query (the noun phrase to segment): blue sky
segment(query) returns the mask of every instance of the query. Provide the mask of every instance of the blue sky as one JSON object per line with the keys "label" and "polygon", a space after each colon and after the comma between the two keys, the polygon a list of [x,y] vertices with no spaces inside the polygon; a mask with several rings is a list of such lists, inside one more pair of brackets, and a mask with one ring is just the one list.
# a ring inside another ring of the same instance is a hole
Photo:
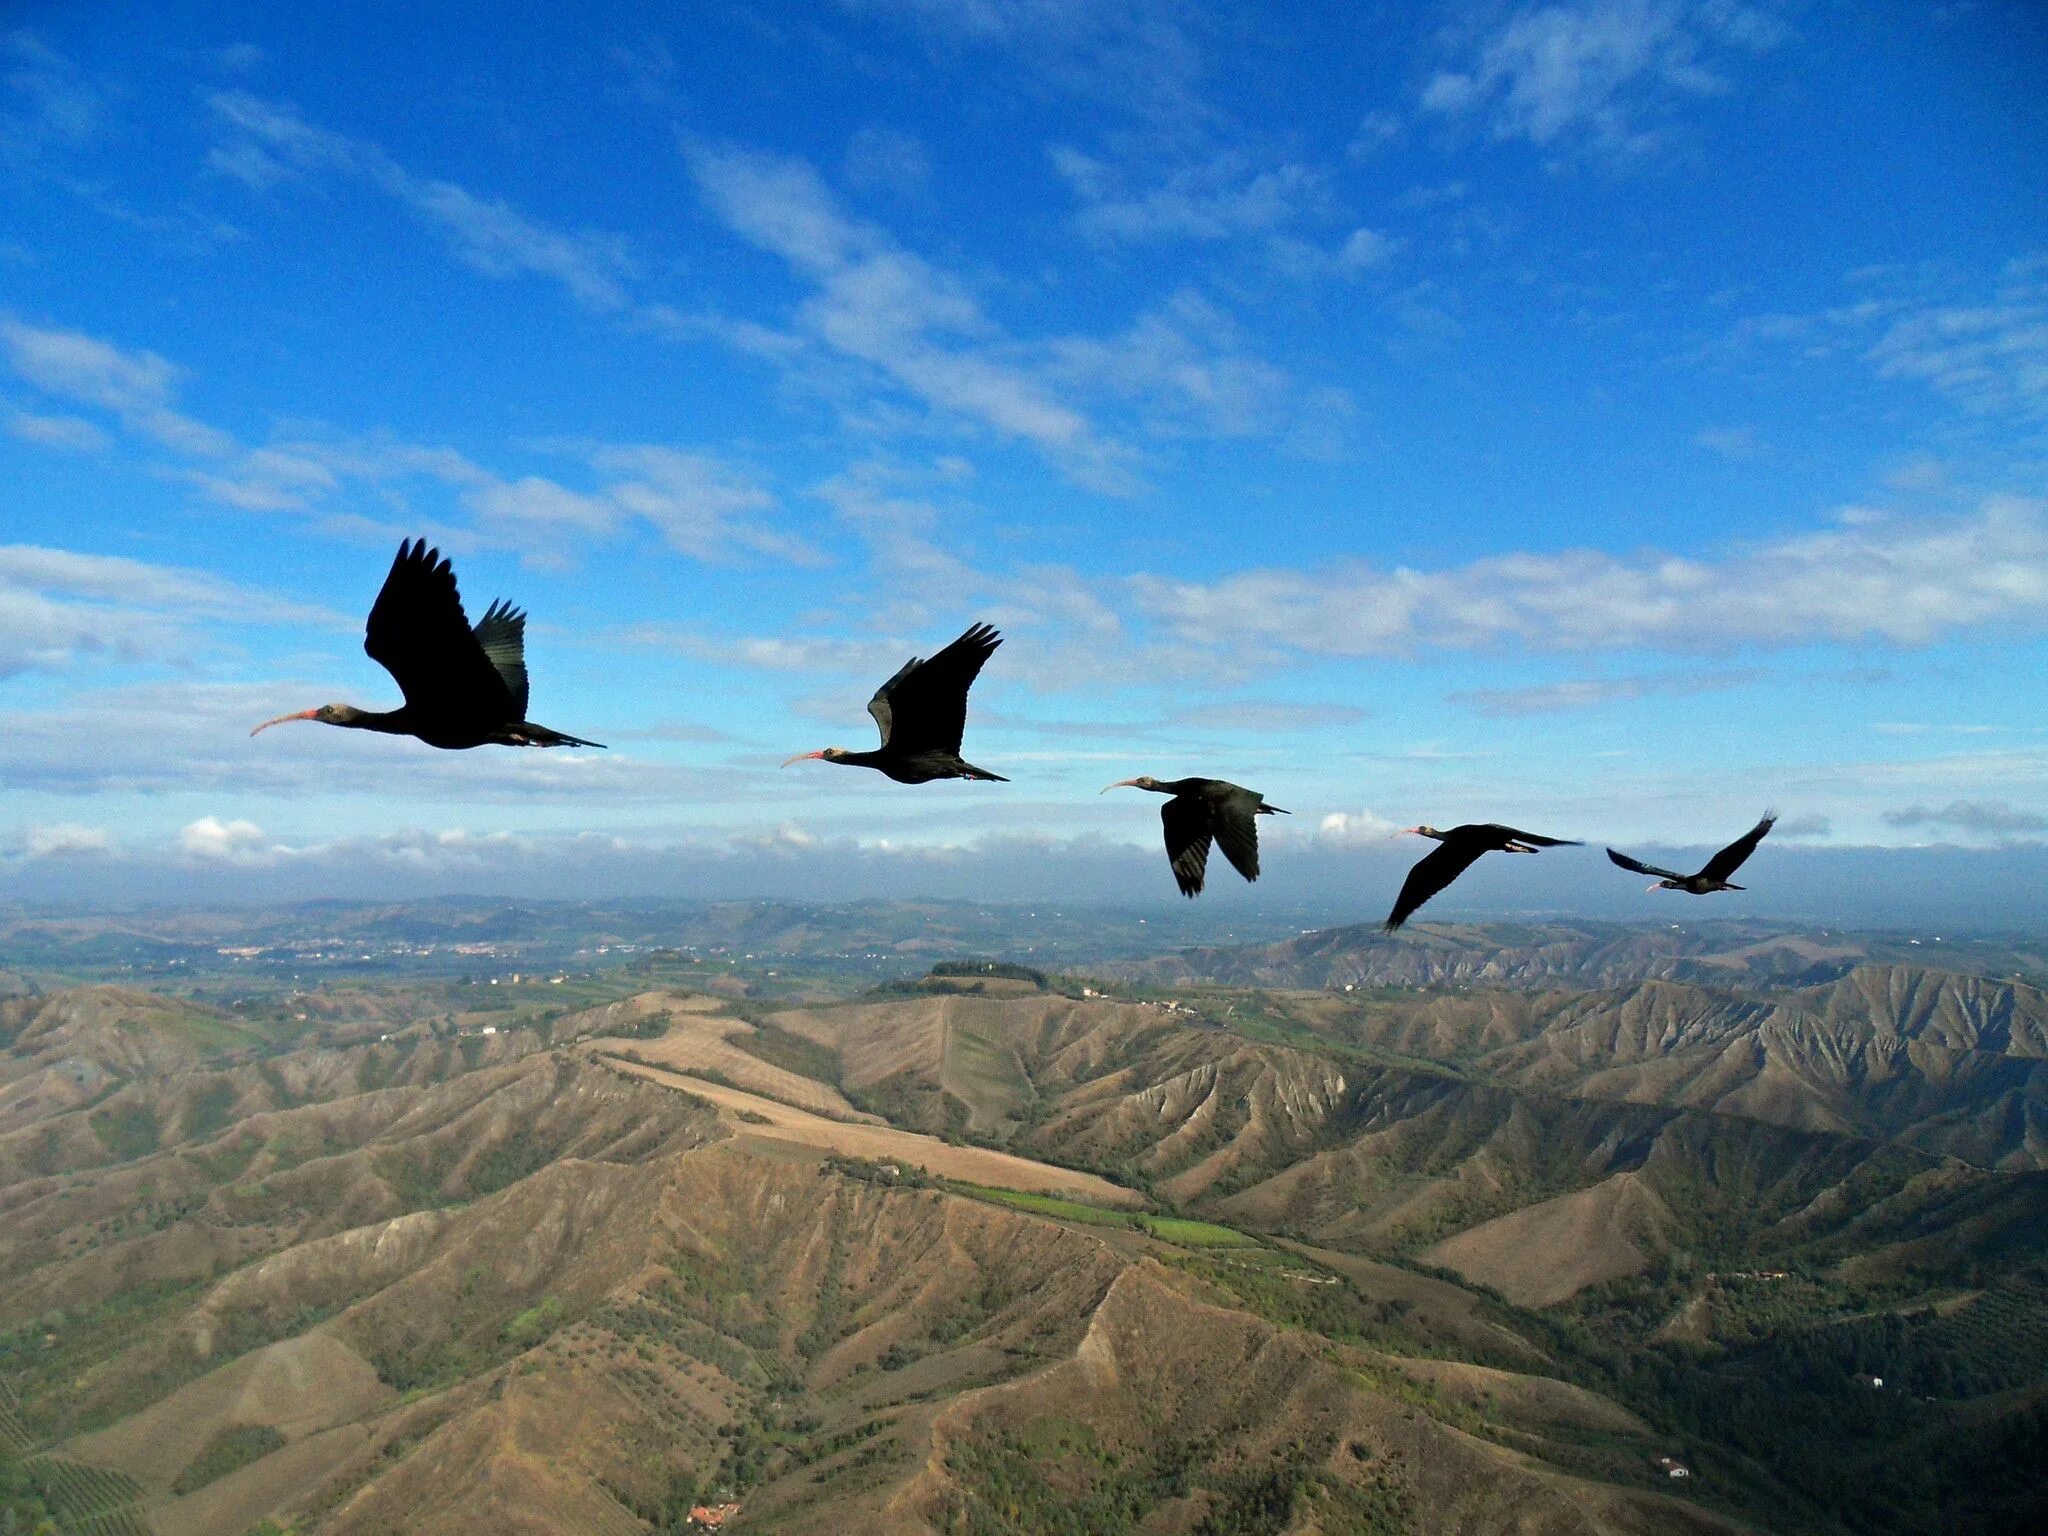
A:
{"label": "blue sky", "polygon": [[[250,4],[10,7],[0,66],[0,894],[555,887],[816,888],[886,864],[893,887],[1073,878],[1156,834],[1156,801],[1096,789],[1135,772],[1233,777],[1299,812],[1267,837],[1273,897],[1291,859],[1329,893],[1389,861],[1394,827],[1487,818],[1648,849],[1719,844],[1771,804],[1786,814],[1772,858],[1952,844],[2037,907],[2023,847],[2048,834],[2048,106],[2048,20],[2029,4],[1852,7],[1629,0],[1430,7],[1093,6],[1078,0],[849,0],[756,7],[351,7],[317,18]],[[497,595],[527,606],[535,719],[613,744],[610,753],[459,753],[303,725],[247,739],[255,721],[334,698],[385,708],[396,689],[360,652],[360,622],[400,537],[424,533],[453,555],[473,615]],[[978,618],[1010,636],[975,692],[968,753],[1016,783],[905,788],[787,754],[870,741],[867,693]]]}

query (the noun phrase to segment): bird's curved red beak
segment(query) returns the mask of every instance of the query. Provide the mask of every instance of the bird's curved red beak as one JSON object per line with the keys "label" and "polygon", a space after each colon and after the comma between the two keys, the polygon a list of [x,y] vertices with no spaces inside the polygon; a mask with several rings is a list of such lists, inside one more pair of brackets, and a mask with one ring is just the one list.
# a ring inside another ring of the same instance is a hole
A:
{"label": "bird's curved red beak", "polygon": [[825,754],[822,750],[800,753],[784,761],[780,766],[786,767],[800,761],[809,760],[822,760]]}
{"label": "bird's curved red beak", "polygon": [[1136,779],[1128,779],[1130,780],[1118,781],[1105,787],[1100,793],[1106,794],[1109,788],[1124,787],[1138,787]]}
{"label": "bird's curved red beak", "polygon": [[280,723],[297,720],[308,720],[316,718],[318,709],[309,709],[303,711],[287,714],[265,722],[252,729],[251,736]]}

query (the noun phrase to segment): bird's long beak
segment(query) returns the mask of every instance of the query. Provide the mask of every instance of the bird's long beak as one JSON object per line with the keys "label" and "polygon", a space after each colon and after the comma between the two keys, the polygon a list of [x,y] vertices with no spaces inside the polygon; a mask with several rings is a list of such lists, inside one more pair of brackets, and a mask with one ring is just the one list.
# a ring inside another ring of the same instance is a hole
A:
{"label": "bird's long beak", "polygon": [[804,760],[823,760],[824,752],[820,750],[800,753],[784,761],[780,766],[785,767]]}
{"label": "bird's long beak", "polygon": [[309,709],[303,711],[287,714],[265,722],[254,728],[250,733],[252,737],[256,734],[277,724],[297,720],[308,720],[316,718],[318,709]]}
{"label": "bird's long beak", "polygon": [[1646,888],[1647,892],[1653,893],[1664,888],[1663,884],[1661,881]]}
{"label": "bird's long beak", "polygon": [[1137,787],[1137,782],[1134,778],[1129,780],[1119,781],[1105,787],[1100,793],[1106,794],[1109,789],[1119,787]]}
{"label": "bird's long beak", "polygon": [[1422,835],[1422,828],[1418,826],[1402,829],[1397,835]]}

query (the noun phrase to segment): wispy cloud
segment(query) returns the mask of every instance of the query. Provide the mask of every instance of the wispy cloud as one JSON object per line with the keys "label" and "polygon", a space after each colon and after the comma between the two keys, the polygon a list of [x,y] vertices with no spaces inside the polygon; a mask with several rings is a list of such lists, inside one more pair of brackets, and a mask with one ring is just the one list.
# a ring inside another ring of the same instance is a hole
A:
{"label": "wispy cloud", "polygon": [[316,608],[289,602],[208,574],[127,559],[32,545],[0,545],[0,679],[29,671],[62,672],[93,661],[139,664],[181,662],[206,642],[206,634],[222,624],[260,624],[331,621],[334,616]]}
{"label": "wispy cloud", "polygon": [[98,134],[105,120],[105,93],[70,60],[30,32],[16,31],[0,37],[0,84],[5,86],[5,96],[0,98],[0,153],[19,157],[30,156],[49,146],[70,146],[84,143]]}
{"label": "wispy cloud", "polygon": [[1320,391],[1311,407],[1294,379],[1283,369],[1260,357],[1243,331],[1228,314],[1193,290],[1183,288],[1137,319],[1125,331],[1105,338],[1064,337],[1051,343],[1053,373],[1078,390],[1111,395],[1140,409],[1148,432],[1157,437],[1256,437],[1300,433],[1311,420],[1325,445],[1340,437],[1351,413],[1350,397],[1338,390]]}
{"label": "wispy cloud", "polygon": [[1779,349],[1809,360],[1858,357],[1884,379],[1916,381],[1975,415],[2005,417],[2037,424],[2048,421],[2048,253],[2037,252],[2006,262],[1993,278],[1962,278],[1950,270],[1875,268],[1851,274],[1857,297],[1813,312],[1769,312],[1747,316],[1736,324],[1724,345],[1732,350]]}
{"label": "wispy cloud", "polygon": [[33,824],[26,828],[21,838],[20,853],[25,860],[90,858],[116,852],[117,844],[108,829],[71,822],[51,824]]}
{"label": "wispy cloud", "polygon": [[[559,563],[575,541],[610,537],[634,522],[650,528],[677,552],[706,562],[760,556],[817,565],[823,557],[806,542],[769,526],[778,498],[745,469],[709,451],[662,444],[561,441],[541,446],[584,467],[581,487],[539,474],[502,475],[453,450],[380,438],[356,441],[297,436],[251,450],[229,433],[174,408],[183,370],[152,351],[126,349],[76,331],[39,328],[0,316],[0,353],[17,374],[49,395],[106,411],[127,433],[175,455],[158,472],[191,486],[206,500],[243,511],[326,515],[352,486],[428,485],[450,495],[480,536]],[[83,418],[15,414],[7,424],[12,435],[46,447],[86,451],[105,445],[103,430]]]}
{"label": "wispy cloud", "polygon": [[811,167],[800,161],[728,147],[691,146],[686,152],[691,171],[712,210],[741,238],[782,258],[812,290],[794,317],[800,333],[833,351],[872,366],[927,405],[1035,446],[1080,482],[1118,494],[1135,488],[1130,451],[1098,430],[1089,417],[1008,356],[1016,351],[961,281],[896,244],[882,229],[848,216]]}
{"label": "wispy cloud", "polygon": [[2048,254],[2039,254],[2009,263],[1991,292],[1978,302],[1933,300],[1907,301],[1885,317],[1867,355],[1882,377],[1916,379],[1977,412],[2013,412],[2041,419],[2048,418]]}
{"label": "wispy cloud", "polygon": [[89,453],[103,451],[111,441],[107,434],[90,421],[70,415],[43,415],[17,411],[8,418],[7,429],[10,435],[22,441],[45,447],[72,452]]}
{"label": "wispy cloud", "polygon": [[175,409],[174,400],[183,371],[150,350],[128,351],[76,331],[35,326],[0,316],[0,346],[12,371],[48,395],[109,411],[128,429],[180,453],[207,456],[225,455],[235,448],[231,437]]}
{"label": "wispy cloud", "polygon": [[300,172],[327,171],[366,181],[398,200],[448,241],[452,254],[475,269],[500,278],[526,273],[558,283],[578,304],[595,311],[617,312],[630,306],[629,283],[638,267],[624,239],[602,232],[562,230],[532,218],[506,202],[477,194],[455,182],[416,175],[373,142],[337,133],[308,122],[294,108],[237,90],[213,94],[208,103],[229,137],[213,151],[211,165],[262,192]]}
{"label": "wispy cloud", "polygon": [[1271,232],[1328,207],[1329,197],[1323,174],[1299,163],[1258,168],[1239,151],[1226,151],[1174,169],[1156,186],[1132,188],[1119,167],[1066,145],[1050,150],[1053,167],[1080,201],[1079,228],[1093,239],[1136,242],[1176,239],[1211,240]]}
{"label": "wispy cloud", "polygon": [[1467,705],[1483,716],[1509,718],[1589,709],[1656,696],[1688,696],[1737,688],[1755,681],[1764,674],[1749,669],[1702,673],[1575,679],[1515,689],[1487,689],[1451,694],[1451,702]]}
{"label": "wispy cloud", "polygon": [[1762,52],[1780,41],[1783,29],[1768,13],[1737,3],[1686,4],[1678,0],[1570,0],[1566,3],[1524,6],[1476,42],[1464,63],[1434,73],[1421,94],[1423,110],[1449,118],[1479,117],[1496,139],[1522,138],[1543,147],[1580,139],[1606,151],[1642,151],[1656,142],[1645,121],[1660,114],[1670,98],[1715,95],[1730,88],[1715,55]]}
{"label": "wispy cloud", "polygon": [[1090,0],[839,0],[844,11],[888,18],[910,27],[941,49],[1003,50],[1039,87],[1050,87],[1141,118],[1154,128],[1172,131],[1200,123],[1209,115],[1200,90],[1204,72],[1199,41],[1193,31],[1201,21],[1201,11],[1164,0],[1132,0],[1108,6]]}
{"label": "wispy cloud", "polygon": [[2038,501],[1993,497],[1972,517],[1926,520],[1858,514],[1831,528],[1763,543],[1712,560],[1651,553],[1627,558],[1593,550],[1499,555],[1445,570],[1381,569],[1355,562],[1314,571],[1254,571],[1207,583],[1143,575],[1133,583],[1140,605],[1156,621],[1186,637],[1332,656],[1404,654],[1420,648],[1469,649],[1507,644],[1552,651],[1646,648],[1689,651],[1868,640],[1915,646],[1966,628],[2003,627],[2032,632],[2048,627],[2048,526]]}
{"label": "wispy cloud", "polygon": [[1694,433],[1694,442],[1721,458],[1733,462],[1751,462],[1767,456],[1768,449],[1753,426],[1741,425],[1737,426],[1706,428]]}
{"label": "wispy cloud", "polygon": [[2048,815],[2017,808],[2002,800],[1966,801],[1958,800],[1938,809],[1919,804],[1884,814],[1884,821],[1893,826],[1903,828],[1923,827],[1958,831],[1970,836],[2007,839],[2048,832]]}

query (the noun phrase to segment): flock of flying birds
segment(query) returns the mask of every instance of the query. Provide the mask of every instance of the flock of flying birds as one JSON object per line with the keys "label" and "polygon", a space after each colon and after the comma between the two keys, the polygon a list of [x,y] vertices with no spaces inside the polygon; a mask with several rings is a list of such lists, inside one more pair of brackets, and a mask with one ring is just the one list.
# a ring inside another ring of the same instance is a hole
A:
{"label": "flock of flying birds", "polygon": [[[337,703],[282,716],[251,731],[298,719],[415,738],[439,749],[460,750],[488,744],[541,747],[604,745],[527,721],[528,686],[523,650],[525,614],[500,600],[472,627],[466,618],[451,565],[422,539],[403,542],[366,622],[365,652],[391,674],[405,698],[399,709],[376,713]],[[1002,639],[992,627],[978,623],[929,659],[913,658],[877,690],[867,707],[880,729],[881,745],[865,753],[834,746],[797,755],[783,765],[811,759],[875,769],[898,783],[917,784],[948,778],[1009,782],[961,757],[968,691]],[[1191,898],[1202,890],[1212,842],[1248,882],[1258,878],[1257,817],[1287,813],[1257,792],[1216,778],[1161,780],[1141,775],[1106,788],[1133,787],[1169,796],[1161,810],[1168,859],[1180,891]],[[1439,844],[1410,870],[1384,926],[1391,933],[1487,852],[1524,853],[1581,844],[1489,822],[1441,830],[1427,825],[1404,829]],[[1610,848],[1607,856],[1621,868],[1658,878],[1653,887],[1699,895],[1742,888],[1729,879],[1770,831],[1776,816],[1769,814],[1690,876],[1643,863]]]}

